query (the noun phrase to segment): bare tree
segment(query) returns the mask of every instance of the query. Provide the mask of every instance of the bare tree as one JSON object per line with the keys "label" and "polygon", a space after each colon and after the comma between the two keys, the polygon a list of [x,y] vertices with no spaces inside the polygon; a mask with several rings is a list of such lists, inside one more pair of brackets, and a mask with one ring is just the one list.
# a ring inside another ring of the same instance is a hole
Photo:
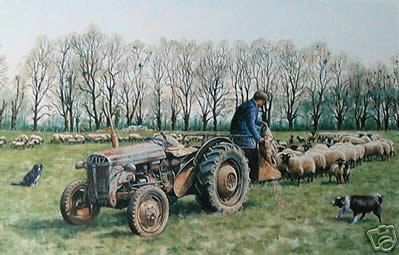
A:
{"label": "bare tree", "polygon": [[348,65],[348,58],[345,54],[341,54],[337,56],[332,60],[331,70],[332,74],[332,84],[330,88],[330,99],[333,106],[332,108],[334,117],[337,121],[337,129],[340,130],[342,129],[345,117],[350,107],[349,102],[349,83],[347,71]]}
{"label": "bare tree", "polygon": [[[5,58],[5,56],[1,55],[0,56],[0,89],[2,88],[5,83],[7,79],[7,66]],[[2,104],[0,107],[0,128],[2,128],[3,121],[7,105],[7,104],[4,98]]]}
{"label": "bare tree", "polygon": [[349,86],[350,90],[349,90],[352,101],[352,112],[355,119],[356,127],[358,130],[362,130],[365,126],[366,122],[371,116],[369,112],[368,113],[370,101],[370,93],[369,89],[371,88],[371,73],[358,63],[353,63],[350,72],[349,82]]}
{"label": "bare tree", "polygon": [[64,120],[64,131],[68,130],[73,131],[73,118],[74,98],[76,95],[76,91],[75,86],[76,82],[77,72],[75,69],[73,61],[72,41],[72,37],[66,37],[61,39],[57,42],[56,49],[55,61],[56,73],[56,85],[54,88],[54,92],[56,99],[53,105]]}
{"label": "bare tree", "polygon": [[131,125],[133,120],[134,116],[136,116],[137,124],[141,125],[143,120],[143,101],[146,94],[145,72],[145,68],[149,62],[151,54],[145,47],[141,42],[136,42],[129,46],[127,57],[124,64],[123,75],[123,80],[121,92],[121,99],[127,121],[127,125]]}
{"label": "bare tree", "polygon": [[0,55],[0,86],[1,88],[4,84],[7,78],[7,70],[8,70],[5,56],[4,55]]}
{"label": "bare tree", "polygon": [[161,44],[161,48],[163,56],[164,61],[164,65],[166,72],[166,83],[169,89],[170,88],[168,101],[171,113],[170,119],[171,123],[171,130],[176,130],[177,118],[181,111],[181,108],[179,107],[179,103],[177,95],[178,95],[178,74],[176,66],[177,65],[176,54],[178,54],[177,49],[177,41],[172,41],[168,42],[162,39]]}
{"label": "bare tree", "polygon": [[78,36],[74,36],[72,43],[74,47],[74,50],[78,57],[79,61],[79,67],[83,82],[79,84],[80,90],[86,94],[90,100],[86,100],[83,106],[84,106],[89,117],[94,120],[95,128],[98,129],[100,128],[103,116],[103,112],[99,109],[98,102],[101,95],[101,72],[103,69],[103,65],[105,57],[104,50],[104,35],[92,27],[88,32]]}
{"label": "bare tree", "polygon": [[268,41],[262,39],[258,39],[252,43],[253,59],[254,78],[256,82],[256,89],[265,91],[268,97],[266,104],[262,108],[262,119],[270,125],[271,121],[274,99],[275,95],[277,94],[279,73],[279,67],[277,63],[278,59],[278,48]]}
{"label": "bare tree", "polygon": [[194,67],[197,49],[197,45],[193,42],[180,42],[177,48],[176,63],[176,69],[178,82],[177,87],[178,92],[177,95],[183,114],[184,130],[187,131],[188,130],[191,113],[194,101]]}
{"label": "bare tree", "polygon": [[312,120],[313,131],[317,131],[319,127],[319,121],[322,115],[323,111],[323,105],[325,105],[326,99],[326,93],[332,77],[330,73],[330,56],[331,54],[327,47],[325,43],[317,43],[312,46],[310,54],[310,63],[309,67],[310,71],[310,79],[308,89],[307,87],[311,109],[310,113]]}
{"label": "bare tree", "polygon": [[393,116],[395,120],[396,124],[396,126],[399,130],[399,54],[392,57],[392,69],[391,74],[393,81],[393,91],[394,89],[393,96],[394,96],[393,101]]}
{"label": "bare tree", "polygon": [[114,118],[119,105],[118,89],[118,84],[121,79],[118,77],[121,76],[121,62],[125,51],[121,37],[115,36],[107,43],[105,51],[105,65],[104,70],[102,76],[102,83],[105,85],[101,87],[101,91],[105,98],[106,103],[108,110],[103,112],[109,112],[111,116],[106,118],[108,127],[111,125],[110,120]]}
{"label": "bare tree", "polygon": [[246,43],[241,41],[237,41],[232,52],[232,56],[231,61],[229,67],[229,71],[230,83],[233,87],[235,92],[235,101],[236,109],[242,103],[248,100],[251,92],[254,86],[254,75],[253,73],[256,62],[255,62],[250,49]]}
{"label": "bare tree", "polygon": [[15,131],[16,127],[17,119],[24,101],[25,95],[25,85],[24,81],[21,80],[21,76],[17,75],[14,80],[15,80],[15,89],[14,87],[15,94],[14,98],[11,101],[11,122],[10,129]]}
{"label": "bare tree", "polygon": [[162,106],[163,90],[164,78],[166,75],[165,67],[163,63],[162,57],[158,52],[153,55],[150,66],[151,72],[151,77],[152,81],[154,84],[154,99],[155,107],[154,112],[155,110],[156,126],[157,130],[162,130]]}
{"label": "bare tree", "polygon": [[38,41],[38,45],[32,51],[30,55],[27,60],[27,69],[29,74],[30,82],[27,86],[31,89],[31,93],[33,102],[32,110],[33,114],[33,130],[37,130],[38,122],[45,116],[50,114],[44,110],[49,109],[49,105],[43,101],[52,83],[53,78],[51,75],[52,48],[49,41],[46,37],[40,37]]}
{"label": "bare tree", "polygon": [[389,128],[389,123],[391,116],[391,111],[394,106],[395,95],[394,84],[394,76],[390,74],[388,70],[387,70],[385,75],[383,76],[382,85],[381,92],[382,90],[382,106],[384,129],[386,132]]}
{"label": "bare tree", "polygon": [[[198,75],[201,85],[198,97],[201,110],[204,130],[206,129],[207,114],[207,108],[211,110],[213,121],[213,130],[217,132],[218,117],[220,118],[226,106],[226,102],[225,98],[229,93],[228,89],[225,83],[225,79],[228,69],[228,48],[226,43],[222,42],[219,46],[214,47],[212,44],[208,43],[205,48],[199,62]],[[210,105],[208,107],[204,104]]]}
{"label": "bare tree", "polygon": [[293,124],[294,120],[298,117],[298,112],[299,106],[298,102],[304,92],[305,71],[305,58],[304,54],[297,49],[291,41],[282,41],[281,44],[280,54],[280,58],[281,72],[280,73],[285,102],[284,109],[287,120],[288,120],[289,130],[293,130]]}

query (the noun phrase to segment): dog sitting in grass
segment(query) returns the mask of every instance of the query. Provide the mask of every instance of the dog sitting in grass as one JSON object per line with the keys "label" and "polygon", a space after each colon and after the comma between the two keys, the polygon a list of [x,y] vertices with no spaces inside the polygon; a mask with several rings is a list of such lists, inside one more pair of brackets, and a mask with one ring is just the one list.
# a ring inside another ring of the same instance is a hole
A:
{"label": "dog sitting in grass", "polygon": [[32,168],[24,177],[22,181],[18,182],[13,182],[9,184],[13,185],[18,185],[32,187],[36,187],[41,176],[42,168],[43,170],[43,165],[40,163],[36,164],[32,167]]}
{"label": "dog sitting in grass", "polygon": [[360,220],[364,218],[366,213],[373,212],[378,218],[380,223],[382,223],[382,210],[381,206],[382,202],[382,196],[377,193],[372,195],[358,195],[337,197],[334,201],[331,201],[332,206],[337,206],[339,209],[338,213],[336,217],[338,220],[343,214],[353,212],[353,217],[351,225],[356,224]]}

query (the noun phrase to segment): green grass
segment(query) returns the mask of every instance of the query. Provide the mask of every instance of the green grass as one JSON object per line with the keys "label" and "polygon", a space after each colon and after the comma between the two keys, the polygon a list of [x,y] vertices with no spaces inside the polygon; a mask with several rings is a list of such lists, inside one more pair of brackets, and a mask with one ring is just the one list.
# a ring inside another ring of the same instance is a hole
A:
{"label": "green grass", "polygon": [[[86,172],[74,170],[74,161],[84,159],[92,152],[110,147],[106,144],[63,145],[45,144],[38,148],[23,150],[12,150],[7,147],[0,149],[0,192],[1,196],[0,209],[0,254],[190,254],[374,254],[366,236],[366,231],[378,225],[377,218],[369,213],[365,219],[355,226],[348,225],[352,215],[348,215],[341,220],[335,220],[336,210],[328,202],[337,195],[350,194],[364,194],[378,192],[384,195],[383,210],[384,224],[395,224],[399,235],[399,188],[399,157],[385,162],[378,161],[368,162],[355,168],[352,172],[350,183],[342,185],[328,184],[327,177],[317,179],[312,183],[305,183],[299,188],[285,180],[278,183],[257,184],[251,186],[249,200],[242,211],[236,214],[227,216],[213,215],[202,212],[192,196],[185,197],[172,205],[169,221],[163,234],[150,238],[143,238],[131,234],[126,221],[126,210],[103,208],[95,224],[90,226],[71,226],[64,222],[59,211],[59,199],[66,185],[76,179],[84,178]],[[42,162],[45,168],[38,188],[27,188],[7,185],[11,181],[20,180],[28,169],[36,162]],[[398,132],[380,133],[399,144]],[[275,132],[275,137],[286,140],[290,134]],[[17,133],[0,131],[0,136],[14,137]],[[48,139],[49,133],[43,135]],[[300,135],[304,132],[295,132]]]}

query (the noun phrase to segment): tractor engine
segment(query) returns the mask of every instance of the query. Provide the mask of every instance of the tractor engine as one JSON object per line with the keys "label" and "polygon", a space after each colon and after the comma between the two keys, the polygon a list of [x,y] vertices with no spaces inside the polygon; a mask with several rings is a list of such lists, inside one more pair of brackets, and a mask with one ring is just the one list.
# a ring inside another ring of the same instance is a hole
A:
{"label": "tractor engine", "polygon": [[[78,161],[75,166],[76,169],[86,168],[87,172],[87,188],[89,199],[93,204],[110,207],[124,207],[128,198],[140,187],[149,184],[160,186],[167,191],[173,188],[174,172],[168,171],[167,167],[163,167],[166,156],[164,148],[160,145],[149,142],[130,146],[112,149],[90,155],[86,162]],[[123,205],[116,205],[120,203],[121,201]]]}

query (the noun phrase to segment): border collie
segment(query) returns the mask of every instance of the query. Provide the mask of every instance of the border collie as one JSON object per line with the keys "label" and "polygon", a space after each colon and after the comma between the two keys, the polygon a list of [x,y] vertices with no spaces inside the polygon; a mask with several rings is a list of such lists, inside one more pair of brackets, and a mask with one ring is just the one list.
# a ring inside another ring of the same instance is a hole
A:
{"label": "border collie", "polygon": [[36,164],[32,167],[32,168],[24,177],[22,181],[18,182],[13,182],[9,184],[13,185],[18,185],[25,186],[36,187],[41,176],[42,168],[43,170],[43,165],[40,163]]}
{"label": "border collie", "polygon": [[381,206],[382,202],[382,196],[378,193],[371,195],[358,195],[337,197],[334,201],[331,201],[332,206],[336,206],[340,208],[336,217],[338,220],[343,214],[353,212],[353,218],[351,224],[356,224],[359,220],[363,219],[366,213],[372,212],[378,217],[380,224],[382,221],[382,210]]}

